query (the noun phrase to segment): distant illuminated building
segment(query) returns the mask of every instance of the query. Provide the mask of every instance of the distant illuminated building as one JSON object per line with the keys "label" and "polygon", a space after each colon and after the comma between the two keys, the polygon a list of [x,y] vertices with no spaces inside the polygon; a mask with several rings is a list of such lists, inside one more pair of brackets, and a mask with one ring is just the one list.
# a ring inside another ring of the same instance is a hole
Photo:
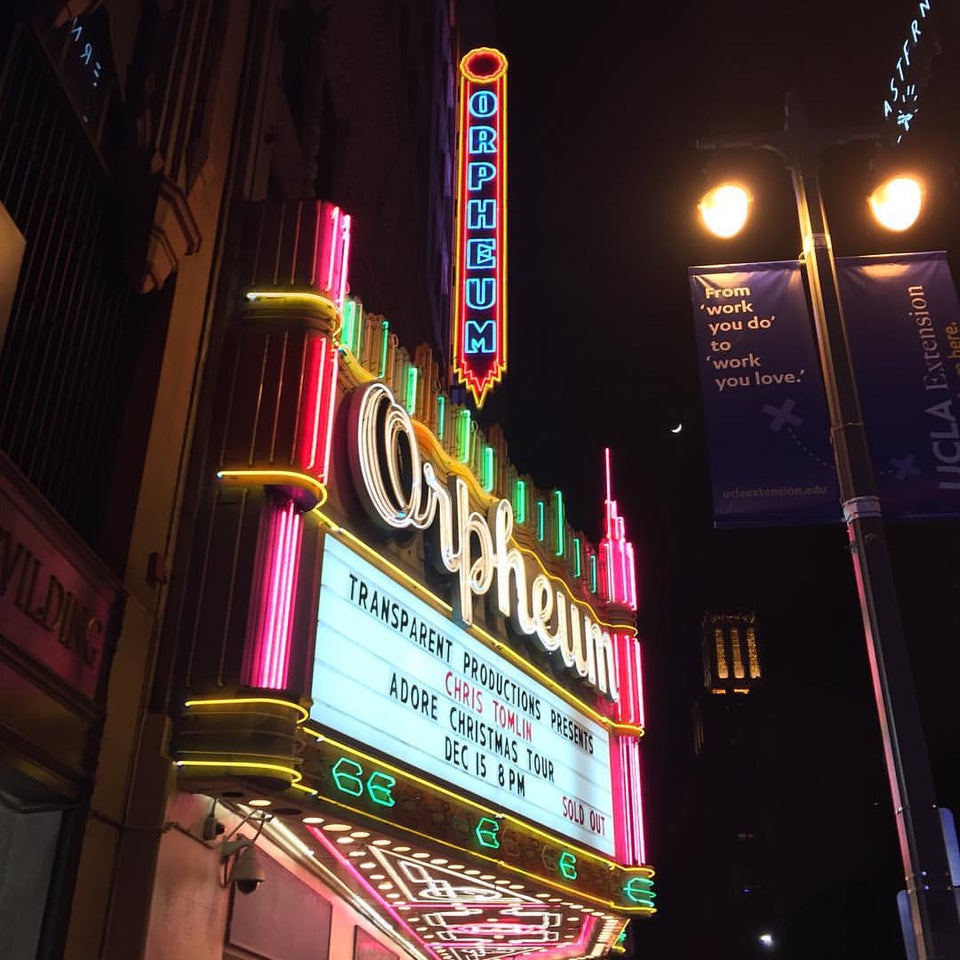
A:
{"label": "distant illuminated building", "polygon": [[756,687],[761,678],[761,669],[757,645],[756,618],[754,614],[708,614],[704,619],[703,648],[704,677],[706,689],[715,695],[734,694],[747,694]]}
{"label": "distant illuminated building", "polygon": [[698,765],[695,824],[692,828],[703,860],[701,867],[712,871],[712,897],[704,899],[700,927],[710,931],[710,943],[689,944],[705,957],[756,956],[769,949],[761,934],[774,938],[777,927],[776,885],[772,876],[775,861],[772,851],[775,830],[767,795],[760,722],[764,712],[764,698],[760,692],[763,670],[761,633],[754,613],[710,613],[703,618],[701,640],[704,686],[693,707],[694,747]]}

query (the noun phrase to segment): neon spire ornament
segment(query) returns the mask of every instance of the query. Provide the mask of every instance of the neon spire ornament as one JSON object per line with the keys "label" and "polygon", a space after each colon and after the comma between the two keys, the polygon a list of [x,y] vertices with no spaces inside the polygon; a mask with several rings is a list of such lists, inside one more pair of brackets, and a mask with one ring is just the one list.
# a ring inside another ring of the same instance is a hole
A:
{"label": "neon spire ornament", "polygon": [[604,535],[600,544],[600,571],[601,593],[609,603],[621,605],[635,611],[637,607],[636,572],[633,544],[626,539],[624,521],[619,514],[617,502],[611,498],[611,472],[610,449],[605,448],[606,489]]}
{"label": "neon spire ornament", "polygon": [[460,382],[467,388],[479,408],[491,388],[501,380],[507,364],[506,335],[506,80],[507,60],[501,52],[490,48],[474,48],[460,61],[460,90],[454,286],[453,293],[453,367]]}

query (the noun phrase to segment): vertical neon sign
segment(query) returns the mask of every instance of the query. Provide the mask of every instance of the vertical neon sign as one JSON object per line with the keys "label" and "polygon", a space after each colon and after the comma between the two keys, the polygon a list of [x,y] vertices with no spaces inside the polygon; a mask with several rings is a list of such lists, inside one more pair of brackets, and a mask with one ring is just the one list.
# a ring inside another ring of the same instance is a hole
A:
{"label": "vertical neon sign", "polygon": [[501,380],[507,364],[506,337],[506,80],[507,60],[501,52],[490,48],[476,48],[465,55],[460,63],[459,157],[454,278],[453,359],[457,379],[468,389],[478,407],[482,405],[490,389]]}

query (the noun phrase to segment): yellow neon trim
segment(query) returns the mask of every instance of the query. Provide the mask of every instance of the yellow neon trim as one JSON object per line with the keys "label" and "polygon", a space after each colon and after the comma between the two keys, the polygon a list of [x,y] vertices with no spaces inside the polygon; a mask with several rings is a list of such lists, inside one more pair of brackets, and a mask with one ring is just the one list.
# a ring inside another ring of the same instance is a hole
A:
{"label": "yellow neon trim", "polygon": [[317,302],[337,309],[335,302],[324,295],[300,290],[282,290],[260,291],[255,290],[245,293],[246,299],[251,301],[264,300],[278,300],[287,299]]}
{"label": "yellow neon trim", "polygon": [[308,794],[313,797],[320,796],[319,791],[315,788],[303,785],[302,783],[294,783],[290,784],[290,788],[295,789]]}
{"label": "yellow neon trim", "polygon": [[335,321],[333,333],[338,334],[342,327],[342,313],[336,302],[320,294],[299,290],[277,290],[263,291],[255,290],[245,293],[245,299],[252,304],[258,301],[291,301],[295,302],[300,301],[322,307],[327,315],[332,313]]}
{"label": "yellow neon trim", "polygon": [[[478,626],[458,624],[460,628],[511,663],[561,698],[564,702],[576,708],[587,715],[606,730],[640,737],[645,734],[642,726],[615,722],[575,696],[516,652],[502,641],[495,638]],[[336,538],[348,541],[357,547],[357,551],[383,572],[395,575],[394,579],[410,586],[414,592],[438,612],[448,615],[452,613],[452,607],[429,590],[422,584],[319,510],[315,508],[314,512]]]}
{"label": "yellow neon trim", "polygon": [[277,698],[259,697],[235,697],[233,698],[199,699],[188,700],[184,703],[185,707],[205,706],[238,705],[252,703],[261,703],[277,705],[287,707],[299,713],[298,725],[306,721],[310,714],[301,704],[294,702]]}
{"label": "yellow neon trim", "polygon": [[341,369],[349,368],[361,385],[369,383],[380,378],[365,368],[360,360],[352,351],[348,346],[342,345],[339,348],[341,352]]}
{"label": "yellow neon trim", "polygon": [[337,538],[348,541],[358,549],[356,551],[378,566],[376,561],[387,566],[392,573],[396,574],[396,579],[411,587],[411,591],[419,595],[431,606],[439,612],[448,615],[452,613],[452,606],[439,598],[418,581],[404,571],[395,566],[376,551],[355,535],[321,512],[319,506],[312,511],[324,523]]}
{"label": "yellow neon trim", "polygon": [[290,775],[293,779],[293,783],[297,783],[304,778],[302,773],[294,768],[269,763],[246,761],[234,761],[225,759],[221,761],[201,760],[175,760],[175,765],[179,767],[204,767],[221,769],[226,768],[239,768],[255,770],[266,770],[277,771]]}
{"label": "yellow neon trim", "polygon": [[[506,72],[508,64],[507,59],[503,53],[495,48],[480,47],[473,49],[462,57],[459,66],[461,74],[471,81],[481,83],[491,83],[497,80]],[[498,61],[498,68],[493,74],[481,76],[470,71],[467,66],[467,60],[478,55],[487,55]]]}
{"label": "yellow neon trim", "polygon": [[[648,866],[626,867],[611,859],[581,847],[573,842],[531,825],[509,814],[503,814],[467,798],[450,789],[398,768],[355,747],[346,745],[326,735],[305,726],[304,732],[337,749],[359,757],[379,767],[385,767],[390,771],[458,801],[474,810],[497,819],[509,822],[533,834],[550,843],[559,845],[576,852],[585,859],[598,863],[608,869],[636,871],[649,880],[655,875],[654,869]],[[383,820],[396,827],[401,826],[394,821]],[[330,803],[346,806],[331,798]]]}
{"label": "yellow neon trim", "polygon": [[325,503],[327,498],[327,489],[315,477],[300,471],[276,469],[255,469],[244,469],[222,470],[217,472],[217,478],[230,485],[278,485],[283,484],[296,486],[306,489],[317,497],[319,506]]}

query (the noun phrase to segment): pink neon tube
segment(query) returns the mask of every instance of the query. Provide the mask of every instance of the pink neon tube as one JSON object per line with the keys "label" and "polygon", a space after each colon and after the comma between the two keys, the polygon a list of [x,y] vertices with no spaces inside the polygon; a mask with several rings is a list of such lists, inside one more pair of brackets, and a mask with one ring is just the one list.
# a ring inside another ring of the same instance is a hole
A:
{"label": "pink neon tube", "polygon": [[339,278],[334,299],[338,306],[342,308],[344,298],[347,292],[349,255],[351,236],[351,216],[344,214],[343,219],[343,233],[342,246],[340,252],[340,263]]}
{"label": "pink neon tube", "polygon": [[267,689],[282,689],[286,687],[289,665],[291,625],[300,545],[301,519],[293,502],[289,500],[282,505],[271,505],[264,546],[264,565],[260,591],[259,608],[250,674],[250,685]]}

